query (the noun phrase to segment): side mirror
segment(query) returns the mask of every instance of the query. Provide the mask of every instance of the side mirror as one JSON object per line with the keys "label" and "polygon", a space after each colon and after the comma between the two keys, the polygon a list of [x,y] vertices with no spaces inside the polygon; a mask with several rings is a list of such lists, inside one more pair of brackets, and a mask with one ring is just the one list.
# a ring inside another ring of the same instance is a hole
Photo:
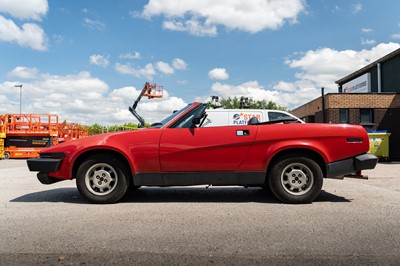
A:
{"label": "side mirror", "polygon": [[192,125],[196,125],[200,124],[201,120],[200,118],[193,118],[192,121]]}

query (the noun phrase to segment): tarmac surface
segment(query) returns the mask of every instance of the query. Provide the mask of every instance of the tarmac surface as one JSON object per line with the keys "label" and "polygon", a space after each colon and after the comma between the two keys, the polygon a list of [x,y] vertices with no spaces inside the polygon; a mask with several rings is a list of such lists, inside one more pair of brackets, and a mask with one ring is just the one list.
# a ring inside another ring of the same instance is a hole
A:
{"label": "tarmac surface", "polygon": [[201,186],[177,188],[142,187],[137,191],[131,191],[120,203],[108,205],[87,204],[80,196],[73,181],[65,181],[50,185],[42,185],[36,178],[36,174],[28,171],[25,160],[0,160],[0,265],[186,265],[325,265],[400,265],[400,163],[379,163],[376,169],[362,172],[369,176],[369,180],[346,179],[342,180],[324,180],[323,191],[313,204],[295,205],[282,204],[267,191],[260,188],[224,187],[209,187]]}

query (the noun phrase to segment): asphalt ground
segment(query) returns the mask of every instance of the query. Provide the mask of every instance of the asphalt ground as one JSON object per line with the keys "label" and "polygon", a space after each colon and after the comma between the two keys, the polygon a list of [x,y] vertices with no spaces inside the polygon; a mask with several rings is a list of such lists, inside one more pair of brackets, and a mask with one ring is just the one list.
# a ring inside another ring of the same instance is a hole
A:
{"label": "asphalt ground", "polygon": [[28,171],[25,160],[0,160],[0,265],[243,265],[400,265],[400,163],[379,163],[376,169],[362,172],[369,176],[369,180],[346,179],[342,180],[324,180],[323,191],[313,204],[295,205],[282,204],[268,192],[260,188],[224,187],[207,187],[159,188],[143,187],[136,191],[131,191],[119,204],[103,205],[88,204],[80,196],[73,181],[65,181],[46,186],[39,183],[34,173]]}

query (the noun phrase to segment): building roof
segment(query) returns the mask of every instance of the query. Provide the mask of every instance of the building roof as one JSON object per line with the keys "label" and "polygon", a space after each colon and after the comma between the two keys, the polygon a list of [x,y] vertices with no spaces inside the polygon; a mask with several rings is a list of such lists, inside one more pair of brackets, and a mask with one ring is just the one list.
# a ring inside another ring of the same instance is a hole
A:
{"label": "building roof", "polygon": [[379,63],[383,62],[400,54],[400,48],[396,50],[379,59],[368,65],[354,72],[343,78],[336,81],[335,83],[341,85],[348,81],[352,80],[352,79],[356,78],[362,74],[373,68]]}

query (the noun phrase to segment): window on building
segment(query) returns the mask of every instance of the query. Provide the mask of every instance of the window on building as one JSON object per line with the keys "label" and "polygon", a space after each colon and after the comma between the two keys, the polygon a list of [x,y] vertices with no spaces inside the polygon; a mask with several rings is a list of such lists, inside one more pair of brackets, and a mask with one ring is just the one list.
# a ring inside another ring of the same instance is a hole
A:
{"label": "window on building", "polygon": [[306,117],[305,120],[306,123],[315,123],[315,115],[310,115]]}
{"label": "window on building", "polygon": [[360,109],[360,122],[361,124],[368,123],[373,123],[373,109]]}
{"label": "window on building", "polygon": [[339,117],[340,123],[349,123],[349,109],[339,109]]}

